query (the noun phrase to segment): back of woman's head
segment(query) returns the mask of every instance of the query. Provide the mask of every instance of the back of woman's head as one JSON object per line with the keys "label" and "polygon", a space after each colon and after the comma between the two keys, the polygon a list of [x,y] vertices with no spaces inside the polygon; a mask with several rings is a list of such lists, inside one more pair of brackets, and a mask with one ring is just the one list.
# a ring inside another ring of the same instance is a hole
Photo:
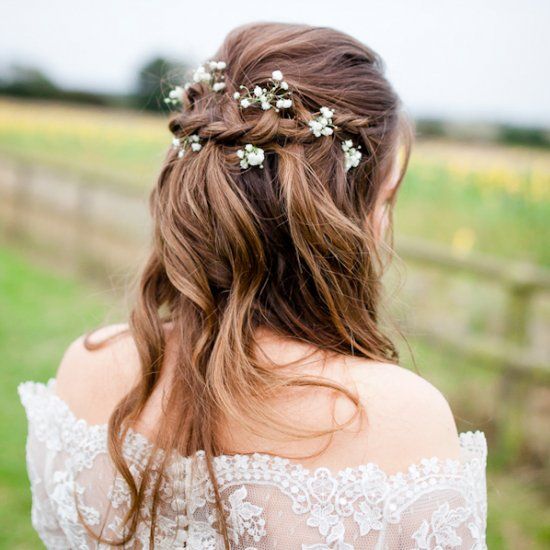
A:
{"label": "back of woman's head", "polygon": [[[156,233],[150,258],[144,272],[130,325],[139,350],[143,373],[142,382],[120,405],[111,419],[112,452],[120,469],[131,484],[120,450],[119,428],[138,416],[160,377],[166,346],[166,324],[168,320],[179,348],[167,408],[171,418],[159,430],[156,444],[190,454],[202,449],[208,458],[224,451],[219,431],[224,419],[237,419],[252,429],[259,424],[295,436],[300,428],[280,424],[268,408],[266,398],[291,386],[313,385],[343,392],[357,404],[355,396],[330,381],[284,375],[254,353],[255,330],[262,327],[329,352],[386,361],[395,360],[395,348],[378,326],[379,289],[381,272],[380,241],[375,214],[388,181],[394,170],[397,150],[407,133],[398,98],[384,76],[382,61],[373,51],[347,35],[331,29],[285,24],[253,24],[232,31],[212,59],[225,61],[223,88],[216,92],[204,81],[195,82],[183,91],[182,104],[170,120],[170,129],[180,144],[195,134],[203,147],[180,154],[175,147],[169,152],[150,200]],[[293,105],[279,110],[254,105],[244,109],[234,92],[269,86],[273,71],[282,71]],[[333,111],[333,134],[316,136],[309,124],[325,106]],[[262,166],[241,167],[237,152],[248,144],[261,148],[265,154]],[[346,166],[342,142],[349,140],[362,153],[357,166]],[[135,514],[143,500],[136,485]]]}
{"label": "back of woman's head", "polygon": [[[245,25],[229,34],[214,58],[226,61],[224,93],[215,93],[205,83],[193,84],[184,95],[183,109],[173,117],[169,126],[177,138],[196,134],[201,138],[202,150],[178,157],[176,149],[169,155],[151,202],[157,229],[157,256],[177,304],[188,302],[211,328],[214,336],[221,329],[237,335],[247,327],[262,324],[322,346],[379,358],[393,354],[390,344],[376,330],[377,282],[377,240],[372,220],[377,199],[391,171],[402,125],[398,98],[383,75],[381,62],[376,54],[352,38],[331,29],[278,24]],[[293,107],[279,112],[257,108],[243,109],[233,95],[243,85],[251,89],[266,84],[274,70],[281,70],[292,94]],[[307,125],[323,106],[333,110],[334,134],[317,138]],[[264,166],[241,170],[236,151],[249,143],[265,150]],[[362,153],[360,164],[346,172],[342,141],[351,139]],[[370,332],[369,346],[355,335],[355,325]]]}

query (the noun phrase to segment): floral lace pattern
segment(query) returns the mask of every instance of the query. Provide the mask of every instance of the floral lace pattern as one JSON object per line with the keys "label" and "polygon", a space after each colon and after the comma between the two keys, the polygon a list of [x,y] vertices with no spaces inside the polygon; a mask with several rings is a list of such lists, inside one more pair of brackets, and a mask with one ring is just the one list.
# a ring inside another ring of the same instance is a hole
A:
{"label": "floral lace pattern", "polygon": [[[485,471],[487,448],[483,431],[460,433],[461,460],[425,458],[403,472],[389,475],[373,462],[333,473],[323,466],[312,471],[287,459],[259,453],[247,455],[224,455],[214,458],[214,466],[225,508],[231,545],[235,550],[265,550],[273,548],[308,550],[338,550],[383,549],[412,550],[464,548],[482,550],[486,548],[485,537],[487,506]],[[19,393],[28,417],[27,463],[33,497],[32,522],[47,548],[109,548],[107,543],[98,544],[83,523],[107,540],[117,540],[124,532],[123,517],[130,504],[130,494],[126,483],[113,467],[108,454],[106,425],[90,425],[75,416],[55,392],[55,379],[46,384],[27,382],[20,385]],[[191,457],[173,456],[161,484],[159,511],[156,519],[155,548],[223,550],[223,539],[217,529],[218,521],[213,488],[208,476],[204,454],[200,451]],[[152,451],[152,444],[140,433],[129,431],[123,450],[133,475],[138,479]],[[145,506],[136,533],[127,548],[150,549],[150,510]]]}

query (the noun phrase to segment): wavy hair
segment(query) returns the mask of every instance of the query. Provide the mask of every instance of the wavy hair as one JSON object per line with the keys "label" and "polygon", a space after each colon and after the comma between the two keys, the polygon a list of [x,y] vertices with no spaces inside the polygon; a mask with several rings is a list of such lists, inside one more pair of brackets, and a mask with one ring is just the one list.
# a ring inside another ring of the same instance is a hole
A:
{"label": "wavy hair", "polygon": [[[225,419],[237,420],[253,432],[272,433],[297,438],[330,434],[352,422],[354,418],[327,430],[306,430],[284,422],[267,403],[291,387],[320,387],[343,394],[355,405],[356,415],[364,412],[355,393],[323,377],[289,374],[255,352],[256,331],[260,326],[323,351],[393,363],[397,358],[396,348],[379,327],[380,282],[383,266],[373,213],[382,189],[394,169],[398,150],[404,148],[398,179],[400,183],[405,171],[410,147],[410,129],[398,98],[384,75],[383,63],[376,53],[353,38],[332,29],[289,24],[251,24],[231,31],[213,58],[227,62],[225,93],[213,93],[205,83],[195,83],[184,92],[183,108],[172,115],[168,128],[178,138],[199,134],[203,149],[180,157],[170,149],[149,200],[155,230],[150,255],[141,276],[137,298],[130,316],[129,329],[137,345],[141,366],[141,380],[120,402],[109,420],[109,450],[114,463],[130,487],[132,503],[126,518],[126,536],[115,544],[124,545],[135,533],[143,506],[150,506],[152,546],[155,538],[155,522],[161,480],[170,454],[166,452],[154,476],[153,458],[138,481],[132,474],[121,451],[128,430],[141,414],[161,375],[166,351],[166,322],[178,341],[175,367],[166,401],[167,421],[160,424],[155,442],[155,451],[170,449],[189,457],[202,449],[215,495],[219,526],[227,550],[230,546],[223,504],[211,460],[225,450],[219,433]],[[278,113],[251,108],[243,110],[233,96],[241,84],[250,88],[268,81],[273,70],[281,70],[293,93],[293,108]],[[307,124],[324,105],[334,110],[335,134],[316,139]],[[236,151],[248,142],[265,149],[264,169],[241,170]],[[358,167],[345,171],[341,140],[352,139],[364,153]],[[153,495],[152,503],[146,503],[145,494]]]}

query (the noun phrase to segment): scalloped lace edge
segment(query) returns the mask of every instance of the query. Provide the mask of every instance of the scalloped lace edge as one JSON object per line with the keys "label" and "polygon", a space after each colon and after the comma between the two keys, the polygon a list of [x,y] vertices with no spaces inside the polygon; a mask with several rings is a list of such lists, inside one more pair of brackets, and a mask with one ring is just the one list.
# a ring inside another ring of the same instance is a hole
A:
{"label": "scalloped lace edge", "polygon": [[[305,476],[315,476],[321,471],[329,473],[331,477],[336,478],[372,471],[383,475],[388,482],[401,483],[408,480],[414,481],[420,471],[427,468],[441,475],[457,475],[469,470],[472,465],[480,469],[485,469],[487,457],[487,440],[484,432],[480,430],[459,432],[461,457],[457,459],[446,458],[442,459],[436,456],[426,457],[412,463],[404,470],[389,474],[374,461],[351,467],[345,467],[334,471],[322,465],[311,470],[300,463],[284,457],[260,452],[241,454],[224,454],[214,457],[215,469],[225,469],[232,464],[236,466],[244,464],[251,465],[253,461],[275,464],[282,469],[289,469],[300,473]],[[30,420],[35,406],[47,408],[58,424],[63,423],[65,430],[78,427],[104,439],[105,445],[101,452],[108,452],[107,445],[108,424],[91,424],[75,415],[66,402],[55,393],[55,378],[50,378],[47,383],[28,381],[20,383],[17,389],[22,403]],[[144,435],[130,428],[125,439],[128,444],[130,440],[133,450],[132,455],[144,456],[155,448],[153,443]],[[194,458],[203,459],[205,455],[204,451],[200,450],[191,456],[182,456],[176,454],[176,458],[189,461]],[[158,449],[160,457],[164,453],[163,449]]]}

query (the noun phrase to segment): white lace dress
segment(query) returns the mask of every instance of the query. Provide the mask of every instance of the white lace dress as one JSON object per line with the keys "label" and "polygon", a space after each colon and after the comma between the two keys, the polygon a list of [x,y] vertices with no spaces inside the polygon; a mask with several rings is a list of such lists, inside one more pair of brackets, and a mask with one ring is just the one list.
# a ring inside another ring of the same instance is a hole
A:
{"label": "white lace dress", "polygon": [[[484,432],[477,431],[460,433],[462,457],[458,460],[427,458],[411,465],[406,472],[389,475],[373,463],[334,472],[322,467],[312,471],[288,460],[263,454],[219,456],[214,460],[215,469],[228,514],[231,547],[236,550],[330,550],[393,549],[397,550],[465,548],[479,550],[486,549],[485,536],[487,508],[485,469],[487,450]],[[120,536],[123,517],[130,500],[128,489],[122,477],[116,474],[108,455],[106,425],[90,425],[75,416],[55,392],[55,379],[46,384],[27,382],[19,385],[19,393],[28,417],[27,462],[32,491],[32,523],[48,549],[109,548],[107,544],[98,544],[85,528],[79,516],[95,531],[110,539]],[[203,456],[200,451],[194,457],[172,456],[167,477],[162,483],[155,547],[161,549],[223,549],[222,537],[215,530],[216,517],[212,487],[207,475]],[[123,451],[134,475],[139,476],[152,445],[144,436],[132,431],[127,437]],[[149,515],[145,510],[135,536],[126,548],[145,549],[149,547]]]}

